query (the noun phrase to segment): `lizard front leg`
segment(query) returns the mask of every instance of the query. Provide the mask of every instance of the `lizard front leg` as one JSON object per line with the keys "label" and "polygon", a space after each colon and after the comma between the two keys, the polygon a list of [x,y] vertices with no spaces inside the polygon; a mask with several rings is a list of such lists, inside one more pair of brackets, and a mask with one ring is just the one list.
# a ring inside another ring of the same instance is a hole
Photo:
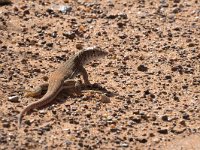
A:
{"label": "lizard front leg", "polygon": [[84,82],[86,85],[90,85],[92,83],[90,83],[88,78],[88,74],[86,70],[83,66],[80,66],[80,70],[79,70],[81,75],[82,75]]}

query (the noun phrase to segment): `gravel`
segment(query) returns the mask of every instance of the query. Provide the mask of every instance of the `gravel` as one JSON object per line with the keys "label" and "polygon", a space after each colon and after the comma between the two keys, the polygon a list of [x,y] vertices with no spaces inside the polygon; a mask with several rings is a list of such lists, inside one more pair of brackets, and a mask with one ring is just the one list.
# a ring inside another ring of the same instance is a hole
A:
{"label": "gravel", "polygon": [[[200,150],[199,144],[200,138],[200,114],[200,90],[199,64],[200,60],[199,3],[195,0],[171,0],[129,1],[103,0],[99,1],[85,0],[72,1],[68,0],[60,1],[22,1],[12,0],[12,4],[0,6],[0,108],[0,149],[130,149],[175,149],[181,146],[188,150],[187,143]],[[98,45],[110,53],[107,57],[89,63],[85,67],[88,72],[91,83],[97,83],[106,89],[110,93],[102,94],[87,91],[79,95],[68,95],[63,91],[56,97],[55,101],[41,109],[32,111],[23,118],[21,129],[17,130],[17,116],[22,109],[30,103],[39,99],[24,96],[26,88],[32,88],[46,81],[49,73],[76,52],[86,47],[90,47]]]}

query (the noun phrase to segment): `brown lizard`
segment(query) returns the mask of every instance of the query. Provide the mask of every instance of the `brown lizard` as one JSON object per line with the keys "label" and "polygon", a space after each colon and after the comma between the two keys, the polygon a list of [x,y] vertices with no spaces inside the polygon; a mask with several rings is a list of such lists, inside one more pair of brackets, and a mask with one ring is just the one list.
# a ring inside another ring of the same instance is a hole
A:
{"label": "brown lizard", "polygon": [[79,74],[81,74],[83,77],[84,83],[87,85],[91,84],[90,83],[88,79],[88,75],[84,67],[82,66],[84,65],[91,60],[99,57],[103,57],[107,55],[109,53],[107,52],[102,50],[101,48],[97,47],[92,47],[81,51],[70,58],[53,72],[53,73],[50,74],[48,82],[48,89],[45,95],[39,100],[30,104],[21,111],[18,118],[18,127],[20,128],[23,115],[29,111],[36,108],[41,107],[51,102],[66,85],[68,79],[72,79]]}

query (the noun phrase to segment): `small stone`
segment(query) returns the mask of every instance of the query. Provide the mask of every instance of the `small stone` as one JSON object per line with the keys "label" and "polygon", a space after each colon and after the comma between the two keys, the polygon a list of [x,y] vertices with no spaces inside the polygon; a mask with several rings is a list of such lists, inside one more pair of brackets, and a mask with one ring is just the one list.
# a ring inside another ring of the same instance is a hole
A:
{"label": "small stone", "polygon": [[193,47],[197,44],[193,43],[190,43],[189,42],[188,47]]}
{"label": "small stone", "polygon": [[175,8],[171,11],[176,14],[180,12],[182,10],[179,8]]}
{"label": "small stone", "polygon": [[3,72],[3,68],[0,68],[0,74],[4,73]]}
{"label": "small stone", "polygon": [[140,123],[141,122],[141,118],[137,116],[133,116],[128,118],[136,123]]}
{"label": "small stone", "polygon": [[190,120],[190,118],[189,114],[185,113],[184,113],[182,117],[184,118],[182,119],[189,120]]}
{"label": "small stone", "polygon": [[163,115],[162,118],[163,121],[169,121],[169,119],[167,115]]}
{"label": "small stone", "polygon": [[56,38],[57,36],[57,32],[53,32],[51,35],[51,37]]}
{"label": "small stone", "polygon": [[49,47],[53,47],[53,43],[47,43],[46,46]]}
{"label": "small stone", "polygon": [[72,7],[68,5],[62,5],[59,7],[59,11],[60,11],[64,14],[65,14],[72,11]]}
{"label": "small stone", "polygon": [[28,10],[24,10],[23,14],[26,15],[30,14],[30,11]]}
{"label": "small stone", "polygon": [[69,39],[74,39],[76,36],[75,32],[68,31],[70,32],[64,32],[63,35],[64,36]]}
{"label": "small stone", "polygon": [[115,132],[119,130],[116,128],[111,128],[110,130],[111,132]]}
{"label": "small stone", "polygon": [[18,99],[19,101],[19,97],[17,96],[10,96],[12,97],[8,97],[8,101],[13,102],[19,102]]}
{"label": "small stone", "polygon": [[23,122],[29,126],[31,125],[31,121],[30,120],[26,120]]}
{"label": "small stone", "polygon": [[123,28],[126,24],[122,22],[118,22],[117,24],[119,28]]}
{"label": "small stone", "polygon": [[111,103],[110,98],[103,94],[102,96],[101,94],[101,102],[106,103],[110,103],[110,101]]}
{"label": "small stone", "polygon": [[148,71],[148,67],[146,67],[146,66],[142,64],[143,65],[139,65],[137,69],[139,70],[137,71],[141,71],[144,72]]}
{"label": "small stone", "polygon": [[120,146],[123,147],[127,147],[130,146],[126,143],[120,143]]}
{"label": "small stone", "polygon": [[118,17],[118,15],[116,14],[109,14],[105,17],[108,19],[114,19]]}
{"label": "small stone", "polygon": [[170,131],[175,134],[179,134],[183,133],[186,129],[186,128],[175,127]]}
{"label": "small stone", "polygon": [[168,130],[166,129],[158,129],[158,133],[163,134],[168,134]]}
{"label": "small stone", "polygon": [[43,109],[44,110],[40,110],[39,113],[42,114],[46,114],[47,112],[47,111]]}
{"label": "small stone", "polygon": [[44,131],[40,129],[39,128],[37,132],[38,134],[39,135],[43,135]]}
{"label": "small stone", "polygon": [[50,124],[48,124],[46,125],[40,129],[44,130],[42,131],[50,131],[52,127]]}
{"label": "small stone", "polygon": [[40,73],[42,71],[38,68],[34,68],[33,71],[34,72]]}
{"label": "small stone", "polygon": [[181,1],[179,0],[174,0],[174,3],[179,3]]}
{"label": "small stone", "polygon": [[71,108],[72,111],[76,111],[77,109],[77,107],[73,106]]}
{"label": "small stone", "polygon": [[136,141],[139,141],[141,143],[146,143],[147,141],[148,140],[144,137],[139,138],[141,137],[137,138],[136,137]]}
{"label": "small stone", "polygon": [[123,39],[127,38],[127,35],[125,34],[119,34],[119,38]]}
{"label": "small stone", "polygon": [[142,19],[143,19],[147,17],[147,13],[146,12],[138,11],[137,14],[138,17]]}
{"label": "small stone", "polygon": [[41,78],[45,81],[48,81],[48,76],[44,76]]}
{"label": "small stone", "polygon": [[48,8],[46,11],[47,12],[50,14],[54,14],[54,13],[53,9]]}
{"label": "small stone", "polygon": [[83,49],[83,44],[81,43],[77,43],[76,46],[76,48],[80,50],[81,49]]}
{"label": "small stone", "polygon": [[119,13],[118,15],[123,19],[128,19],[128,18],[127,14],[123,13]]}
{"label": "small stone", "polygon": [[167,80],[171,80],[173,78],[169,75],[166,75],[165,78]]}
{"label": "small stone", "polygon": [[186,122],[183,120],[182,119],[179,123],[184,126],[186,126]]}
{"label": "small stone", "polygon": [[65,142],[66,145],[71,145],[72,143],[72,142],[68,140],[66,141]]}
{"label": "small stone", "polygon": [[153,142],[158,143],[160,142],[160,139],[156,137],[152,139]]}
{"label": "small stone", "polygon": [[10,127],[10,123],[8,122],[4,122],[3,125],[4,128],[9,128]]}

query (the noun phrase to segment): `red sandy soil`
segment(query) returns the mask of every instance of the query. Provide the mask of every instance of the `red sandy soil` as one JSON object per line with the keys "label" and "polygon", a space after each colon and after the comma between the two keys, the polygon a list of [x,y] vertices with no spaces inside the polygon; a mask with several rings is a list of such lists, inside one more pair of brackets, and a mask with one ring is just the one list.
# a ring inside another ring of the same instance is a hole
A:
{"label": "red sandy soil", "polygon": [[[196,150],[200,149],[200,26],[200,4],[199,0],[113,0],[48,0],[35,0],[31,1],[19,0],[13,0],[11,5],[0,6],[0,110],[0,149],[103,149],[126,149],[151,150],[155,149]],[[103,102],[100,94],[94,92],[86,91],[80,96],[69,96],[62,92],[57,97],[54,102],[41,109],[32,111],[23,118],[21,130],[17,128],[17,116],[23,108],[39,98],[24,97],[25,89],[34,87],[43,82],[45,77],[70,56],[84,48],[97,45],[109,52],[108,56],[102,59],[91,62],[86,67],[92,83],[98,83],[113,94],[108,95],[110,103]],[[68,10],[65,14],[59,11],[60,6],[67,6]],[[9,100],[11,96],[17,97]]]}

